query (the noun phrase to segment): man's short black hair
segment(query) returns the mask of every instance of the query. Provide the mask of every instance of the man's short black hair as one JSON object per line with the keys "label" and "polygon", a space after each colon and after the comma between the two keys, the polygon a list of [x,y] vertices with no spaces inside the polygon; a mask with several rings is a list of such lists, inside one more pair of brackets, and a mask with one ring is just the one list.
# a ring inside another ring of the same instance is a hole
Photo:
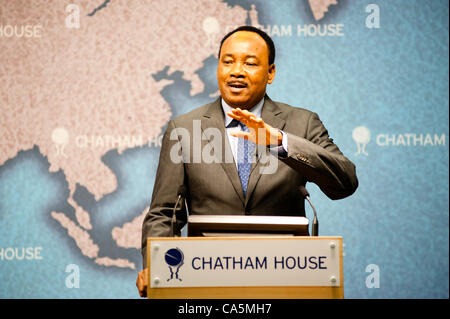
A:
{"label": "man's short black hair", "polygon": [[256,33],[262,37],[266,43],[267,46],[269,50],[269,65],[273,64],[275,59],[275,46],[273,41],[268,34],[261,30],[255,27],[251,26],[241,26],[233,30],[224,36],[220,43],[219,54],[219,59],[220,57],[221,49],[223,44],[225,40],[233,34],[239,31],[248,31]]}

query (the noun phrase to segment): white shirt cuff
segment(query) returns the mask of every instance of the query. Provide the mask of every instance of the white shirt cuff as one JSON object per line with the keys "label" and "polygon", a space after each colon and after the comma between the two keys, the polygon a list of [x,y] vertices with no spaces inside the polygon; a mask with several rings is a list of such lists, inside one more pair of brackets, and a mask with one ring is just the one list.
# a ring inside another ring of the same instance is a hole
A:
{"label": "white shirt cuff", "polygon": [[270,146],[268,147],[270,152],[277,157],[286,158],[288,154],[287,144],[288,146],[287,135],[282,130],[278,130],[281,132],[282,136],[282,144],[278,146]]}

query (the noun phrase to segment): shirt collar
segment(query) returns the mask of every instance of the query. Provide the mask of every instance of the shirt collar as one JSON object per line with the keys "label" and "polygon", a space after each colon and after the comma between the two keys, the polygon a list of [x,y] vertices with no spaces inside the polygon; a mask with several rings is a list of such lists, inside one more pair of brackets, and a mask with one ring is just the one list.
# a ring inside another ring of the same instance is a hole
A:
{"label": "shirt collar", "polygon": [[[227,112],[231,112],[233,108],[226,103],[222,97],[221,102],[222,107],[225,117],[224,115],[225,121],[225,127],[226,127],[230,124],[233,119],[229,115],[228,117]],[[252,108],[249,111],[253,113],[257,118],[261,118],[262,108],[264,104],[265,98],[263,97],[259,103],[258,103]]]}

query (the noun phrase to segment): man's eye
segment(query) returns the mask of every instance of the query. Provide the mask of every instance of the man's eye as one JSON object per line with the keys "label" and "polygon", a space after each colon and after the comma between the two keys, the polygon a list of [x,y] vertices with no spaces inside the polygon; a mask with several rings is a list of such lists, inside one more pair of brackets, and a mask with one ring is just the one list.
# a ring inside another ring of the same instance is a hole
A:
{"label": "man's eye", "polygon": [[255,66],[258,64],[251,62],[247,62],[246,64],[250,66]]}
{"label": "man's eye", "polygon": [[224,64],[230,64],[233,62],[231,61],[223,61]]}

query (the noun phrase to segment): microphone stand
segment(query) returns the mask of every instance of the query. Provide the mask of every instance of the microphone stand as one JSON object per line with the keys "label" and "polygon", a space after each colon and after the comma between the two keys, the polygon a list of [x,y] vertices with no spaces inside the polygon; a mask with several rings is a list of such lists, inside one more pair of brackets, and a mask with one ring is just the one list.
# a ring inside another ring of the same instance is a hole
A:
{"label": "microphone stand", "polygon": [[319,225],[315,208],[311,201],[309,197],[309,193],[306,188],[302,185],[299,187],[300,192],[304,198],[308,201],[313,210],[314,216],[312,227],[312,232],[311,236],[318,236],[319,230]]}
{"label": "microphone stand", "polygon": [[306,198],[313,210],[314,214],[313,222],[312,227],[312,236],[318,236],[319,225],[317,217],[317,214],[315,209],[309,197],[309,196],[304,197]]}
{"label": "microphone stand", "polygon": [[172,217],[171,223],[172,237],[177,237],[175,232],[176,216],[176,211],[180,209],[182,209],[177,207],[181,201],[181,207],[182,207],[183,203],[182,200],[183,196],[180,194],[179,193],[176,203],[173,208]]}

